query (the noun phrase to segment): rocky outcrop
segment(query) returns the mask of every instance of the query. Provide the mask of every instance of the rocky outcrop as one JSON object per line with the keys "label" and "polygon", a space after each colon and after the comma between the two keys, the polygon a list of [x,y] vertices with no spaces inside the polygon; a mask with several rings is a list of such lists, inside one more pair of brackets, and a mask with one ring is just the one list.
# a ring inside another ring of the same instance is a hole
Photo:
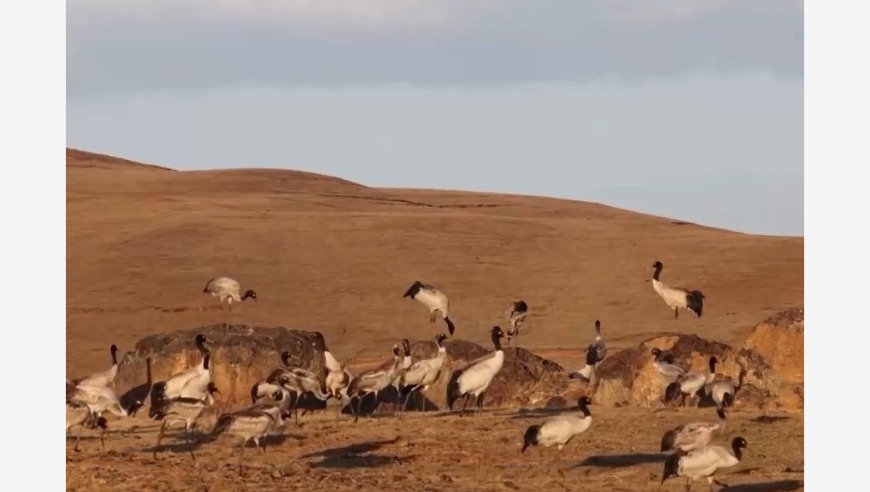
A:
{"label": "rocky outcrop", "polygon": [[[485,407],[520,407],[572,405],[580,395],[589,395],[597,405],[656,407],[663,405],[662,400],[667,383],[654,368],[652,348],[666,350],[673,355],[677,364],[689,370],[706,371],[708,358],[714,354],[718,359],[717,374],[736,380],[742,366],[747,373],[734,406],[790,408],[803,408],[803,309],[785,311],[759,324],[741,348],[692,335],[677,333],[657,334],[634,347],[610,354],[597,369],[594,386],[570,378],[560,365],[522,348],[505,348],[505,364],[488,389],[484,402]],[[295,365],[314,371],[324,368],[324,355],[313,343],[316,332],[280,328],[250,327],[242,325],[218,324],[143,338],[122,358],[116,383],[119,393],[141,394],[148,385],[147,368],[150,360],[152,382],[158,382],[200,363],[201,357],[193,342],[197,333],[208,336],[212,359],[212,379],[220,390],[219,400],[223,406],[237,407],[250,404],[250,386],[281,365],[279,352],[290,351]],[[409,401],[408,410],[421,410],[425,401],[426,409],[446,409],[447,383],[456,372],[493,349],[468,341],[453,339],[445,342],[447,357],[441,376],[424,395],[419,393]],[[397,393],[390,387],[375,400],[371,395],[363,401],[362,414],[393,411]],[[438,347],[432,339],[411,344],[413,361],[435,356]],[[342,413],[351,412],[344,400]],[[317,409],[324,405],[320,402],[314,402]]]}
{"label": "rocky outcrop", "polygon": [[135,388],[141,389],[148,381],[147,360],[151,365],[151,382],[156,383],[201,363],[201,356],[194,344],[195,335],[203,333],[210,342],[206,344],[211,353],[211,378],[220,391],[218,398],[222,405],[235,406],[250,404],[250,389],[254,383],[268,375],[273,369],[283,366],[279,354],[283,351],[291,352],[293,364],[314,371],[321,371],[324,366],[323,352],[314,348],[313,342],[315,332],[296,330],[278,327],[250,327],[243,325],[217,324],[165,334],[151,335],[137,342],[134,351],[126,353],[120,362],[116,384],[120,394],[125,394]]}
{"label": "rocky outcrop", "polygon": [[[484,407],[513,407],[525,405],[535,405],[545,401],[552,392],[567,389],[569,381],[563,368],[555,362],[542,358],[523,348],[504,348],[505,361],[502,369],[491,382],[484,399]],[[423,410],[424,398],[427,410],[446,409],[447,385],[455,371],[465,367],[474,360],[491,352],[493,348],[485,348],[470,341],[453,339],[444,343],[447,354],[444,370],[434,384],[423,394],[416,394],[409,401],[407,410]],[[366,397],[361,406],[361,414],[365,415],[377,409],[378,413],[393,411],[397,395],[393,389],[389,388],[380,394],[377,403],[372,396]],[[434,341],[418,341],[411,345],[412,361],[434,357],[438,348]],[[464,400],[460,399],[454,406],[454,410],[460,410]],[[345,407],[342,412],[351,413],[350,407]],[[469,410],[475,402],[469,401]]]}
{"label": "rocky outcrop", "polygon": [[753,328],[744,345],[746,349],[752,350],[763,356],[780,378],[784,381],[784,385],[788,390],[781,391],[780,404],[788,408],[803,408],[804,372],[804,307],[795,307],[781,312],[767,319]]}
{"label": "rocky outcrop", "polygon": [[785,380],[796,383],[802,383],[804,370],[804,310],[801,306],[783,311],[769,318],[753,328],[744,345],[748,349],[753,350],[762,355],[775,371]]}
{"label": "rocky outcrop", "polygon": [[[793,388],[789,387],[761,354],[750,348],[736,348],[724,343],[705,339],[695,335],[675,333],[663,333],[645,340],[636,347],[620,351],[602,362],[597,372],[597,380],[590,390],[593,394],[593,401],[598,404],[655,407],[663,406],[662,400],[668,382],[656,371],[651,350],[655,347],[672,354],[676,364],[690,371],[707,372],[709,357],[716,356],[718,378],[729,377],[736,382],[742,367],[746,369],[743,387],[739,391],[735,406],[753,406],[761,408],[768,406],[790,406],[795,396]],[[698,402],[702,406],[713,404],[709,400]]]}

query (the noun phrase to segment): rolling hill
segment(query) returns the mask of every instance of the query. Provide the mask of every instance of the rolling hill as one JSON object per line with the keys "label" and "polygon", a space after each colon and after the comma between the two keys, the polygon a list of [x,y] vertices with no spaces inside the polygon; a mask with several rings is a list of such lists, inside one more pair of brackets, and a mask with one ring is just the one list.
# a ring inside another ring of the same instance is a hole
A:
{"label": "rolling hill", "polygon": [[[321,330],[337,357],[361,360],[385,356],[398,338],[420,339],[435,336],[424,307],[401,296],[414,279],[435,284],[449,295],[458,337],[488,345],[488,329],[494,324],[505,326],[504,311],[509,301],[523,299],[530,305],[530,314],[518,341],[527,348],[564,357],[584,348],[592,336],[594,320],[601,319],[604,333],[613,348],[625,347],[652,332],[678,330],[730,342],[742,338],[753,325],[783,308],[803,305],[803,238],[750,235],[621,210],[597,203],[515,195],[450,191],[373,188],[337,178],[298,171],[270,169],[180,171],[67,148],[67,372],[72,377],[108,367],[111,342],[128,351],[144,335],[222,321]],[[707,296],[703,319],[682,312],[678,322],[649,284],[654,260],[664,262],[663,281],[702,290]],[[201,292],[207,280],[227,274],[258,293],[258,300],[236,305],[232,313],[219,310],[217,300]]]}

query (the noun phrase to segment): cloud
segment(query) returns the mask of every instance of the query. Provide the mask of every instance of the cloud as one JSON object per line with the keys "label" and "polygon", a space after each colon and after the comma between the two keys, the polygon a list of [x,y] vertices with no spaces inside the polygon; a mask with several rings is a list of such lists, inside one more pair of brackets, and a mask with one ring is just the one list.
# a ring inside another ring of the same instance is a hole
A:
{"label": "cloud", "polygon": [[535,82],[589,82],[608,77],[631,83],[692,73],[731,74],[766,73],[797,78],[803,77],[803,18],[801,2],[778,0],[583,0],[402,0],[302,0],[233,2],[228,0],[124,1],[80,0],[69,5],[67,61],[67,98],[90,97],[133,92],[197,91],[237,87],[335,87],[398,84],[433,86],[486,87]]}
{"label": "cloud", "polygon": [[75,25],[109,22],[157,23],[229,21],[240,23],[273,24],[311,28],[381,30],[388,29],[438,29],[449,28],[459,21],[483,14],[498,6],[499,0],[125,0],[79,0],[69,7],[70,22]]}

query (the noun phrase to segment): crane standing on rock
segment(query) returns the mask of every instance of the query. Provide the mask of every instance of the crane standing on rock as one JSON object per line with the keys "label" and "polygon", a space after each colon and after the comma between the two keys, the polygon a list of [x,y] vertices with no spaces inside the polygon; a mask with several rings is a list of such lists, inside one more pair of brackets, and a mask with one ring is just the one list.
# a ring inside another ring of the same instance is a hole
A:
{"label": "crane standing on rock", "polygon": [[506,311],[506,316],[511,328],[509,328],[507,334],[508,346],[513,346],[513,339],[518,337],[519,327],[526,319],[528,312],[528,306],[526,302],[521,300],[510,303]]}

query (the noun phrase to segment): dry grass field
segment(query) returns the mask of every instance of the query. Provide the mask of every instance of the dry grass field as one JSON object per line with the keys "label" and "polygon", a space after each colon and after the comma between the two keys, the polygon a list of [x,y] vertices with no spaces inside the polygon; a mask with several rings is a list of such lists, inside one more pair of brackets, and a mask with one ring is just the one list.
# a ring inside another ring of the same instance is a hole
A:
{"label": "dry grass field", "polygon": [[[803,305],[803,238],[749,235],[626,211],[595,203],[487,193],[373,188],[331,177],[293,171],[258,169],[183,172],[67,149],[67,376],[72,379],[110,366],[108,346],[115,342],[123,354],[145,335],[222,322],[319,330],[325,335],[332,352],[354,370],[384,361],[398,338],[417,340],[435,336],[424,307],[401,296],[414,279],[434,284],[450,296],[457,337],[489,346],[488,329],[496,323],[506,327],[503,312],[510,300],[525,299],[531,311],[519,339],[520,345],[571,368],[578,367],[595,319],[601,319],[612,354],[660,331],[679,331],[739,344],[754,325],[783,308]],[[198,447],[196,468],[185,450],[173,445],[154,461],[150,449],[156,439],[156,426],[143,417],[124,421],[111,417],[105,452],[100,451],[99,440],[83,439],[79,453],[68,443],[67,484],[70,490],[114,490],[131,486],[146,490],[243,490],[256,487],[326,490],[587,490],[680,490],[682,480],[659,483],[663,466],[655,452],[664,429],[691,420],[716,418],[710,409],[653,410],[593,406],[593,428],[561,451],[538,448],[519,454],[523,428],[539,419],[504,408],[473,419],[440,415],[368,418],[355,425],[346,415],[336,422],[334,413],[307,415],[301,430],[291,425],[283,442],[262,452],[248,447],[246,479],[239,480],[235,451],[218,441]],[[718,478],[747,490],[796,490],[803,478],[803,413],[759,421],[760,413],[736,409],[729,417],[727,436],[743,435],[749,443],[744,463]],[[663,281],[704,291],[707,297],[701,320],[682,312],[678,321],[648,283],[655,259],[664,262]],[[257,301],[246,301],[228,312],[202,291],[207,279],[228,274],[258,293]]]}
{"label": "dry grass field", "polygon": [[[263,452],[251,445],[244,452],[243,477],[239,478],[237,447],[220,440],[195,446],[196,465],[187,450],[192,446],[182,439],[164,441],[156,460],[152,455],[157,426],[149,421],[117,421],[117,428],[106,435],[106,452],[101,450],[95,431],[85,431],[78,454],[72,451],[72,439],[68,445],[67,484],[69,490],[117,490],[123,488],[148,491],[187,490],[271,490],[406,491],[612,490],[625,492],[683,490],[684,479],[670,479],[661,485],[663,462],[658,450],[663,430],[688,421],[716,419],[710,409],[675,409],[656,412],[631,408],[591,407],[593,423],[589,431],[573,440],[563,449],[534,447],[521,454],[522,434],[527,426],[542,420],[545,416],[507,411],[487,412],[478,417],[461,417],[438,414],[362,418],[356,426],[347,415],[337,422],[334,411],[301,418],[302,429],[289,423],[283,441]],[[730,413],[726,435],[741,435],[748,441],[743,464],[717,475],[717,479],[729,485],[725,490],[761,491],[798,490],[803,479],[803,415],[764,416],[737,411]],[[696,482],[694,490],[709,490],[705,482]],[[717,437],[716,443],[724,443],[727,438]]]}

